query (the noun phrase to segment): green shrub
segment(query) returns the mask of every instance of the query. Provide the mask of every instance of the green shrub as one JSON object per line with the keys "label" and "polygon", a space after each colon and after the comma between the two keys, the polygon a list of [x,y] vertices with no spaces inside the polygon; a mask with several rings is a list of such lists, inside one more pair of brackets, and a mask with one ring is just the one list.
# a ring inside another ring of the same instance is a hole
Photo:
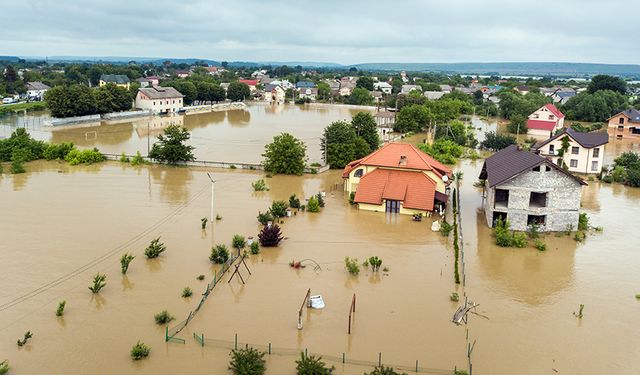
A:
{"label": "green shrub", "polygon": [[222,220],[222,216],[220,214],[216,214],[216,221],[218,221]]}
{"label": "green shrub", "polygon": [[234,165],[230,165],[230,167],[228,168],[232,169],[236,169],[238,168]]}
{"label": "green shrub", "polygon": [[280,228],[276,223],[272,225],[263,227],[261,231],[258,236],[259,242],[262,247],[273,247],[278,246],[279,242],[283,239]]}
{"label": "green shrub", "polygon": [[229,258],[229,253],[225,244],[219,244],[213,247],[212,246],[210,257],[209,256],[210,261],[217,264],[221,264],[227,262]]}
{"label": "green shrub", "polygon": [[126,274],[130,263],[136,257],[131,254],[127,253],[124,253],[120,259],[121,269],[122,274]]}
{"label": "green shrub", "polygon": [[355,194],[356,194],[355,192],[351,192],[349,196],[349,203],[353,205],[355,202]]}
{"label": "green shrub", "polygon": [[577,242],[582,242],[586,239],[586,235],[585,232],[581,231],[576,231],[574,235],[574,240]]}
{"label": "green shrub", "polygon": [[542,251],[546,251],[546,244],[542,241],[538,239],[536,240],[535,241],[535,246],[537,250]]}
{"label": "green shrub", "polygon": [[258,213],[257,220],[263,225],[267,225],[269,221],[273,221],[275,219],[274,218],[270,211],[268,211],[264,213],[260,212]]}
{"label": "green shrub", "polygon": [[333,366],[329,368],[322,360],[323,357],[307,356],[302,352],[299,360],[296,360],[296,371],[297,375],[331,375],[336,368]]}
{"label": "green shrub", "polygon": [[160,242],[160,237],[153,239],[150,244],[145,250],[144,252],[145,256],[149,259],[157,258],[162,252],[166,251],[166,247],[164,243]]}
{"label": "green shrub", "polygon": [[263,357],[266,354],[264,353],[252,348],[246,348],[244,349],[232,350],[231,354],[231,360],[229,364],[229,369],[236,375],[263,375],[266,370],[266,362]]}
{"label": "green shrub", "polygon": [[522,232],[514,232],[512,235],[512,245],[513,247],[522,248],[526,247],[528,243],[528,239],[526,234]]}
{"label": "green shrub", "polygon": [[87,288],[95,294],[99,293],[101,289],[103,289],[106,285],[106,275],[104,274],[96,273],[98,274],[94,275],[93,281],[93,285]]}
{"label": "green shrub", "polygon": [[233,248],[235,248],[239,250],[243,249],[246,245],[246,241],[244,236],[236,234],[235,234],[232,239],[232,244]]}
{"label": "green shrub", "polygon": [[181,296],[184,298],[187,298],[192,296],[193,294],[193,292],[191,288],[189,287],[185,287],[182,292]]}
{"label": "green shrub", "polygon": [[373,371],[369,373],[365,373],[365,375],[407,375],[407,374],[403,372],[403,373],[396,372],[392,367],[388,367],[382,366],[380,367],[376,366]]}
{"label": "green shrub", "polygon": [[202,275],[202,274],[198,276],[197,277],[196,279],[200,281],[204,280],[205,279],[205,275]]}
{"label": "green shrub", "polygon": [[289,197],[289,206],[292,208],[296,208],[297,210],[300,206],[300,201],[294,193],[293,195]]}
{"label": "green shrub", "polygon": [[325,206],[325,202],[321,192],[316,195],[318,202],[319,206],[322,208],[326,207]]}
{"label": "green shrub", "polygon": [[508,229],[509,227],[509,220],[503,221],[500,217],[496,222],[494,229],[494,235],[496,239],[496,245],[503,247],[513,247],[522,248],[526,247],[528,243],[527,234],[520,232],[512,232]]}
{"label": "green shrub", "polygon": [[250,246],[250,250],[251,254],[258,254],[260,251],[260,247],[258,242],[257,241],[253,241]]}
{"label": "green shrub", "polygon": [[256,191],[267,191],[269,190],[264,180],[263,179],[259,179],[259,180],[252,182],[252,184],[251,185],[255,192]]}
{"label": "green shrub", "polygon": [[12,174],[19,174],[24,173],[26,172],[23,161],[17,160],[15,160],[11,162],[10,170]]}
{"label": "green shrub", "polygon": [[360,271],[360,267],[359,267],[357,258],[353,258],[345,257],[345,267],[350,274],[353,275],[358,275]]}
{"label": "green shrub", "polygon": [[61,143],[59,144],[48,144],[44,150],[43,157],[47,160],[64,160],[69,152],[74,148],[73,143]]}
{"label": "green shrub", "polygon": [[70,165],[87,164],[91,164],[104,161],[106,157],[100,153],[97,149],[87,150],[79,150],[74,148],[67,153],[65,159]]}
{"label": "green shrub", "polygon": [[320,205],[318,201],[317,196],[312,196],[309,200],[307,206],[307,211],[309,212],[316,213],[320,211]]}
{"label": "green shrub", "polygon": [[468,375],[468,372],[465,370],[455,370],[454,373],[454,375]]}
{"label": "green shrub", "polygon": [[539,237],[539,225],[534,223],[528,226],[528,230],[527,232],[529,236],[529,238],[534,239],[540,238]]}
{"label": "green shrub", "polygon": [[446,221],[446,218],[444,218],[440,226],[440,230],[439,230],[442,236],[448,237],[450,233],[453,229],[453,226]]}
{"label": "green shrub", "polygon": [[136,155],[131,159],[131,164],[132,166],[136,166],[140,165],[149,164],[149,162],[142,157],[141,153],[138,151],[136,151]]}
{"label": "green shrub", "polygon": [[587,214],[585,213],[580,213],[579,215],[578,230],[581,231],[587,231],[589,228],[589,218]]}
{"label": "green shrub", "polygon": [[18,339],[17,342],[17,346],[21,347],[25,345],[28,341],[30,339],[34,336],[33,335],[31,332],[32,331],[27,331],[24,335],[23,339],[22,340]]}
{"label": "green shrub", "polygon": [[131,160],[124,154],[126,153],[122,152],[119,160],[122,163],[127,163]]}
{"label": "green shrub", "polygon": [[459,294],[456,292],[452,292],[452,294],[450,296],[450,300],[454,302],[458,302],[459,300]]}
{"label": "green shrub", "polygon": [[206,229],[206,226],[208,222],[208,218],[204,217],[202,218],[201,219],[201,229]]}
{"label": "green shrub", "polygon": [[286,216],[286,214],[288,206],[287,202],[283,201],[274,201],[271,206],[270,211],[270,212],[274,217],[281,218]]}
{"label": "green shrub", "polygon": [[4,375],[8,373],[10,369],[10,368],[9,364],[7,360],[3,360],[5,361],[0,362],[0,375]]}
{"label": "green shrub", "polygon": [[167,310],[164,310],[159,313],[155,314],[154,317],[155,322],[159,325],[166,324],[175,319]]}
{"label": "green shrub", "polygon": [[64,300],[59,302],[56,312],[56,316],[59,317],[63,316],[64,315],[64,311],[66,304],[66,300],[65,302]]}
{"label": "green shrub", "polygon": [[382,264],[382,259],[376,256],[373,256],[368,259],[368,264],[371,265],[372,270],[375,272],[377,272],[380,268]]}
{"label": "green shrub", "polygon": [[139,360],[148,357],[150,352],[150,347],[146,345],[142,342],[139,341],[132,347],[131,352],[131,356],[133,360]]}

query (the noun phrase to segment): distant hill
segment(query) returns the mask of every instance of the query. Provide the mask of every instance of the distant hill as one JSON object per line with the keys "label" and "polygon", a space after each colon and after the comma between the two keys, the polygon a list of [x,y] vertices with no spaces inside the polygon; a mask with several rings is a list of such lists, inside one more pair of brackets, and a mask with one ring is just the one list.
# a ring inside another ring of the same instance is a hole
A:
{"label": "distant hill", "polygon": [[[354,67],[360,70],[394,72],[404,71],[425,72],[434,72],[452,74],[535,76],[586,77],[598,74],[606,74],[632,78],[640,78],[640,65],[628,64],[609,64],[558,62],[522,62],[482,63],[477,62],[463,63],[365,63],[350,65],[345,65],[329,62],[297,61],[229,61],[228,64],[233,67],[243,67],[256,68],[269,65],[274,66],[301,66],[305,68],[314,68],[347,69]],[[168,60],[174,63],[183,63],[192,64],[198,61],[203,61],[210,65],[217,66],[221,65],[221,61],[208,59],[188,58],[142,57],[110,56],[92,57],[88,56],[50,56],[48,62],[78,62],[124,64],[129,62],[161,64]],[[0,57],[0,61],[7,58],[17,62],[18,57],[6,56]],[[28,60],[43,60],[43,57],[24,57]]]}
{"label": "distant hill", "polygon": [[0,56],[0,61],[7,62],[16,62],[20,60],[20,58],[15,56]]}

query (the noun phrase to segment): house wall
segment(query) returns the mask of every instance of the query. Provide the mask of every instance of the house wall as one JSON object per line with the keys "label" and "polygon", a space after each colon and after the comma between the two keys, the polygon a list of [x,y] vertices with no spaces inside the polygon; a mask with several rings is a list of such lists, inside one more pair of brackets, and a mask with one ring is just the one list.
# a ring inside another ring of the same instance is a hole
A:
{"label": "house wall", "polygon": [[[125,83],[127,84],[116,84],[116,86],[121,87],[128,89],[130,88],[130,83]],[[101,87],[107,84],[107,82],[102,80],[99,80],[99,87]]]}
{"label": "house wall", "polygon": [[[601,172],[603,164],[605,145],[592,148],[587,148],[583,147],[569,136],[569,148],[564,157],[564,159],[569,171],[577,173],[592,174],[598,174]],[[562,146],[561,136],[559,138],[545,145],[539,149],[541,156],[547,157],[557,164],[559,159],[558,152]],[[576,155],[572,154],[572,147],[578,147],[580,152]],[[571,167],[571,160],[577,160],[577,167]],[[599,154],[598,157],[593,157],[595,148],[599,150]],[[592,162],[597,162],[597,166],[596,170],[592,170]],[[554,145],[554,153],[549,153],[550,145]]]}
{"label": "house wall", "polygon": [[[377,166],[360,166],[352,170],[349,174],[349,178],[345,180],[345,189],[349,195],[351,192],[355,192],[360,181],[360,178],[355,176],[356,171],[360,169],[364,169],[362,177],[363,176],[372,171],[378,168]],[[436,182],[436,191],[443,193],[445,193],[446,186],[444,182],[441,178],[431,171],[422,171],[429,177]],[[392,168],[384,167],[384,169],[407,170],[402,168]]]}
{"label": "house wall", "polygon": [[528,129],[527,131],[527,135],[535,138],[539,140],[545,140],[551,137],[553,133],[554,132],[550,131],[539,129]]}
{"label": "house wall", "polygon": [[178,112],[183,106],[183,98],[173,98],[151,99],[139,92],[136,97],[136,108],[148,110],[155,114],[160,113],[169,113]]}
{"label": "house wall", "polygon": [[[629,139],[636,139],[640,138],[640,134],[632,134],[632,128],[640,128],[640,123],[630,122],[628,117],[622,114],[619,114],[609,119],[607,131],[609,136],[618,138]],[[621,118],[623,122],[621,125],[620,120]],[[622,126],[622,128],[619,127]]]}
{"label": "house wall", "polygon": [[[386,202],[384,199],[381,205],[359,203],[358,208],[362,210],[378,212],[386,212]],[[403,202],[401,202],[400,207],[399,214],[405,215],[409,215],[420,214],[426,215],[429,211],[423,210],[405,208]]]}
{"label": "house wall", "polygon": [[[484,206],[485,210],[485,216],[488,225],[492,226],[493,212],[505,212],[510,223],[510,229],[524,231],[528,230],[527,221],[528,215],[546,215],[546,225],[539,227],[540,231],[565,231],[570,224],[573,228],[577,228],[578,221],[582,187],[577,181],[553,168],[546,172],[543,164],[540,171],[527,171],[506,182],[492,188],[488,188]],[[504,209],[494,208],[495,188],[509,190],[508,208]],[[530,207],[529,203],[531,192],[547,193],[547,206],[540,208]]]}

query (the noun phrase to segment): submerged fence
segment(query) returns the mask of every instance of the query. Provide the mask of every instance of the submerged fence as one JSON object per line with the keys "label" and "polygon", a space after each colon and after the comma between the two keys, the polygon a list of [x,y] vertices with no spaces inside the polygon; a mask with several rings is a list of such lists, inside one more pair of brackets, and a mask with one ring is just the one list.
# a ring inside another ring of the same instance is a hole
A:
{"label": "submerged fence", "polygon": [[175,326],[171,328],[167,327],[165,331],[165,341],[167,342],[171,341],[185,343],[186,340],[176,337],[188,324],[198,312],[210,294],[216,286],[222,279],[224,275],[239,256],[235,256],[230,258],[227,262],[223,263],[220,272],[216,271],[214,274],[214,278],[212,282],[207,284],[206,288],[199,303],[195,309],[191,311],[186,319],[180,322]]}
{"label": "submerged fence", "polygon": [[196,342],[203,347],[207,346],[232,350],[234,349],[250,347],[261,351],[269,355],[274,355],[298,357],[303,353],[308,356],[313,355],[317,357],[321,357],[325,361],[340,364],[345,364],[369,367],[380,366],[385,366],[394,368],[398,370],[419,373],[438,375],[451,375],[456,369],[442,369],[423,366],[417,359],[413,365],[402,365],[387,363],[381,351],[378,353],[374,360],[361,360],[352,358],[344,352],[338,355],[330,355],[310,352],[308,349],[299,349],[279,347],[273,346],[271,342],[266,345],[241,342],[238,339],[238,334],[234,335],[234,341],[207,338],[204,334],[199,335],[193,332],[193,336]]}

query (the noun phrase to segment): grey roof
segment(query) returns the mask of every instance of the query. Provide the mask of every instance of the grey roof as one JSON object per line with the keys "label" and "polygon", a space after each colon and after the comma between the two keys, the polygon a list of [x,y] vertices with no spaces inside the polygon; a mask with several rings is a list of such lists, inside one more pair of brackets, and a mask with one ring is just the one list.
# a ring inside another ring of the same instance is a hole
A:
{"label": "grey roof", "polygon": [[316,86],[315,83],[314,83],[310,81],[300,81],[296,83],[296,87],[299,88],[312,88]]}
{"label": "grey roof", "polygon": [[629,118],[631,122],[640,122],[640,111],[637,110],[633,108],[623,111],[622,113]]}
{"label": "grey roof", "polygon": [[38,81],[34,82],[28,82],[27,85],[26,84],[28,90],[46,90],[50,89],[50,87],[43,83]]}
{"label": "grey roof", "polygon": [[125,75],[109,74],[105,74],[101,75],[100,80],[109,83],[122,84],[126,84],[130,82],[129,78]]}
{"label": "grey roof", "polygon": [[516,145],[511,145],[494,154],[485,160],[480,176],[481,179],[486,179],[489,183],[489,187],[493,187],[502,183],[543,163],[552,167],[569,176],[581,184],[586,185],[584,181],[576,177],[553,163],[548,159],[531,152],[525,151]]}
{"label": "grey roof", "polygon": [[573,139],[583,147],[587,148],[591,148],[599,146],[608,143],[608,134],[601,132],[592,132],[588,133],[575,131],[571,128],[567,128],[550,138],[543,142],[537,143],[535,144],[534,149],[538,149],[548,143],[556,139],[565,134],[569,136]]}
{"label": "grey roof", "polygon": [[172,87],[163,87],[155,86],[157,87],[139,88],[139,92],[141,92],[147,96],[151,99],[179,98],[185,97],[178,91]]}

